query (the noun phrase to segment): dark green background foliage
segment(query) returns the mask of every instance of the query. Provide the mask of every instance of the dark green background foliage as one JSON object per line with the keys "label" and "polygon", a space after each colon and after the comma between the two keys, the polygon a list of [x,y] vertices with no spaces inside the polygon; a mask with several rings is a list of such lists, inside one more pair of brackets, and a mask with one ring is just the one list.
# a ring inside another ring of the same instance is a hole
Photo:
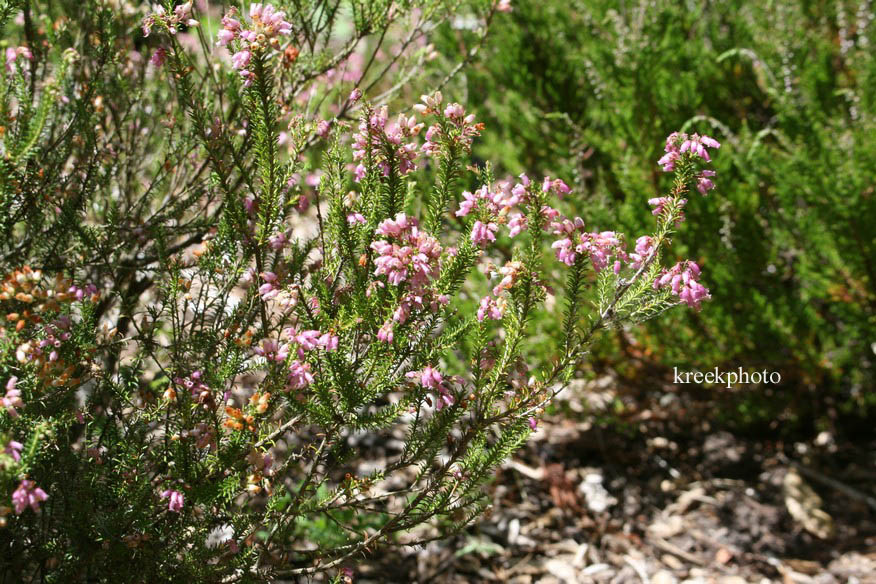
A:
{"label": "dark green background foliage", "polygon": [[[484,159],[503,161],[496,174],[537,170],[575,180],[578,212],[593,229],[623,229],[632,240],[654,224],[646,200],[665,190],[668,180],[656,163],[666,135],[679,128],[714,135],[724,145],[715,157],[717,188],[707,199],[692,196],[674,253],[701,262],[713,299],[701,312],[675,311],[631,333],[670,374],[674,365],[683,370],[741,367],[782,372],[783,382],[774,392],[755,387],[741,395],[735,421],[748,424],[770,421],[781,412],[787,421],[820,419],[832,402],[843,412],[864,416],[873,405],[876,254],[876,209],[873,174],[876,169],[876,65],[873,8],[865,2],[634,2],[621,4],[580,0],[572,2],[515,1],[512,17],[497,21],[478,64],[461,80],[470,104],[490,128],[477,150]],[[448,30],[442,50],[452,53],[459,44],[460,31]],[[619,351],[616,343],[603,351]]]}

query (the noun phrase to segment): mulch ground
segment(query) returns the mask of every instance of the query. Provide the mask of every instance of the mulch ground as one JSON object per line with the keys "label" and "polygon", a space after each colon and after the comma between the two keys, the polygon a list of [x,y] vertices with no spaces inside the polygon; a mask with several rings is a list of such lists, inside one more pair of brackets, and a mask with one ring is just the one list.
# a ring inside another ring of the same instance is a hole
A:
{"label": "mulch ground", "polygon": [[524,449],[502,467],[492,488],[492,513],[463,534],[419,548],[385,549],[356,566],[355,582],[467,583],[471,582],[550,583],[643,583],[647,584],[777,582],[788,584],[876,583],[876,442],[843,443],[827,432],[793,443],[743,437],[715,427],[705,406],[670,386],[645,392],[628,388],[608,374],[594,382],[579,383],[562,394],[561,413],[547,417]]}

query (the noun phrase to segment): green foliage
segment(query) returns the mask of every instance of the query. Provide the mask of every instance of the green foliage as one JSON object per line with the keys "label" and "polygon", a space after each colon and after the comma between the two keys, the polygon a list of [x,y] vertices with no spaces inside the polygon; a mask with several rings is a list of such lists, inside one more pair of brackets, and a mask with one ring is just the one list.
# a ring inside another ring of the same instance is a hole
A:
{"label": "green foliage", "polygon": [[[689,207],[684,241],[673,244],[669,257],[691,257],[701,263],[714,300],[703,313],[676,312],[635,335],[653,357],[669,369],[753,368],[782,372],[784,392],[771,398],[762,420],[769,420],[786,407],[792,417],[821,415],[807,406],[821,401],[800,398],[800,391],[845,403],[850,410],[870,411],[874,376],[873,331],[876,322],[873,260],[876,237],[873,170],[876,166],[876,58],[872,49],[876,34],[869,2],[724,2],[710,3],[632,2],[620,8],[611,3],[580,0],[569,2],[516,2],[510,18],[496,23],[482,59],[454,87],[483,98],[482,116],[490,131],[475,152],[496,162],[502,172],[542,169],[545,173],[576,177],[576,211],[595,229],[619,223],[631,232],[642,232],[652,220],[640,198],[665,184],[657,164],[662,138],[677,128],[710,134],[724,144],[716,164],[718,189],[709,194],[711,205]],[[459,60],[460,32],[447,29],[441,50]],[[641,307],[633,320],[661,312],[658,302]],[[613,347],[608,358],[620,358]]]}

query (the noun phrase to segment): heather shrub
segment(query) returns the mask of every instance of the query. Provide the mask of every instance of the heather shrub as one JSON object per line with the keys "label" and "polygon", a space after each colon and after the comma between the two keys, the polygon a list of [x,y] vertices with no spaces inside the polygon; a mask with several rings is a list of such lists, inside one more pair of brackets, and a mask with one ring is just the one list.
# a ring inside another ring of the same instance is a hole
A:
{"label": "heather shrub", "polygon": [[[0,80],[0,223],[3,228],[0,349],[0,569],[12,581],[258,581],[322,574],[345,580],[359,557],[381,545],[412,545],[448,535],[472,522],[489,504],[483,487],[497,466],[528,437],[550,399],[570,381],[599,331],[641,323],[683,303],[696,311],[709,296],[696,261],[663,261],[673,235],[714,185],[709,153],[721,145],[709,136],[675,132],[664,140],[659,164],[673,179],[665,193],[639,199],[655,221],[633,239],[561,211],[574,207],[574,192],[559,178],[508,180],[470,157],[471,146],[486,129],[473,113],[434,90],[392,120],[386,104],[401,79],[412,79],[432,48],[408,49],[453,10],[468,10],[484,25],[505,14],[507,4],[322,2],[213,8],[189,3],[141,9],[123,3],[0,4],[7,65]],[[534,321],[554,323],[556,342],[534,335]],[[389,57],[379,47],[389,38],[402,39]],[[374,42],[361,58],[354,47],[366,37]]]}
{"label": "heather shrub", "polygon": [[[783,380],[779,387],[753,387],[738,404],[734,422],[792,429],[796,419],[812,422],[831,412],[867,413],[873,405],[874,241],[873,171],[876,166],[874,134],[874,12],[870,2],[687,3],[635,2],[621,9],[610,3],[582,0],[573,2],[518,3],[508,18],[497,22],[480,61],[452,86],[462,94],[485,96],[484,120],[492,130],[476,147],[475,154],[493,160],[498,171],[516,172],[535,167],[566,176],[580,194],[574,202],[592,218],[638,231],[651,220],[638,195],[665,184],[655,163],[660,137],[676,128],[701,127],[732,147],[714,166],[723,178],[720,199],[713,206],[691,209],[689,235],[674,251],[715,266],[710,275],[713,303],[705,313],[677,312],[605,345],[599,353],[633,378],[642,374],[619,357],[621,346],[662,365],[672,380],[672,369],[779,370]],[[437,46],[452,65],[459,37],[449,32]],[[647,368],[642,383],[653,384],[655,371]]]}

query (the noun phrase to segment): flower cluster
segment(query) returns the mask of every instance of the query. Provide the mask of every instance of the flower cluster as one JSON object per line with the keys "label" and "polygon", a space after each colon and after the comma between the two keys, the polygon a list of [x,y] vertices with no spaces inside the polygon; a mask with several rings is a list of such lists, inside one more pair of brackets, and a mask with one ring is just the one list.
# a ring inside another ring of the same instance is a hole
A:
{"label": "flower cluster", "polygon": [[40,503],[48,499],[47,493],[39,487],[32,480],[24,479],[16,490],[12,493],[12,500],[15,513],[19,515],[24,512],[28,506],[35,512],[39,511],[39,507]]}
{"label": "flower cluster", "polygon": [[689,152],[692,155],[700,158],[707,162],[711,161],[707,148],[711,148],[716,149],[720,148],[720,143],[708,136],[696,134],[689,135],[683,132],[674,132],[667,137],[664,150],[666,154],[658,160],[658,164],[663,167],[664,172],[674,172],[676,163],[682,158],[683,153]]}
{"label": "flower cluster", "polygon": [[310,385],[314,380],[311,364],[306,361],[307,353],[317,350],[334,351],[338,349],[339,337],[331,332],[322,332],[318,330],[304,330],[299,332],[292,328],[288,328],[283,331],[288,342],[280,343],[271,339],[265,339],[260,346],[253,351],[269,361],[278,362],[285,362],[291,351],[291,345],[297,345],[296,354],[297,358],[289,363],[287,382],[286,390],[300,390]]}
{"label": "flower cluster", "polygon": [[443,97],[440,91],[432,95],[421,95],[422,103],[414,105],[414,110],[423,115],[433,114],[439,117],[439,121],[431,125],[425,133],[425,142],[420,151],[426,156],[432,156],[439,152],[442,138],[447,139],[465,151],[470,151],[472,142],[475,137],[479,136],[484,127],[484,123],[476,123],[474,114],[466,114],[463,106],[457,103],[452,103],[441,109]]}
{"label": "flower cluster", "polygon": [[[203,382],[203,374],[199,369],[184,377],[178,376],[173,379],[174,385],[188,390],[191,396],[197,403],[202,404],[209,409],[215,407],[215,399],[213,390]],[[177,397],[174,388],[169,388],[167,393],[165,394],[169,401],[174,401]]]}
{"label": "flower cluster", "polygon": [[421,371],[411,371],[406,374],[406,377],[420,383],[419,384],[423,387],[438,393],[435,405],[436,409],[440,410],[447,406],[452,406],[455,402],[455,398],[448,388],[448,384],[440,372],[435,368],[430,365],[426,365]]}
{"label": "flower cluster", "polygon": [[400,114],[395,122],[388,124],[388,108],[384,106],[378,109],[366,112],[359,124],[358,131],[353,137],[353,160],[358,163],[354,170],[355,180],[359,183],[364,177],[366,172],[365,161],[370,157],[372,162],[378,166],[384,176],[389,176],[394,164],[399,174],[403,176],[415,170],[418,153],[416,143],[403,141],[417,136],[425,124],[418,123],[414,117]]}
{"label": "flower cluster", "polygon": [[655,280],[653,285],[654,289],[660,289],[668,285],[673,295],[677,295],[682,302],[695,309],[699,309],[701,301],[710,298],[709,290],[699,283],[700,269],[695,262],[687,260],[679,263],[668,270],[664,270],[659,277]]}
{"label": "flower cluster", "polygon": [[16,329],[21,330],[28,321],[35,323],[42,322],[39,313],[60,310],[61,304],[76,301],[86,301],[97,302],[99,296],[96,286],[89,284],[83,287],[75,286],[70,280],[58,275],[51,283],[43,282],[43,273],[39,270],[33,270],[27,265],[7,275],[0,285],[0,302],[13,300],[23,303],[30,308],[17,313],[9,313],[5,316],[7,321],[16,322]]}
{"label": "flower cluster", "polygon": [[376,234],[389,238],[375,241],[371,244],[371,248],[377,255],[374,260],[376,276],[386,276],[390,285],[398,285],[407,281],[410,291],[420,293],[425,289],[438,274],[442,247],[435,238],[419,229],[417,220],[400,212],[394,219],[386,219],[377,226]]}
{"label": "flower cluster", "polygon": [[16,62],[19,57],[22,57],[28,60],[33,60],[33,55],[29,48],[25,46],[21,46],[17,47],[8,47],[5,51],[5,69],[8,74],[13,74],[17,71]]}
{"label": "flower cluster", "polygon": [[569,266],[574,265],[579,254],[588,255],[595,271],[599,272],[615,259],[614,268],[616,274],[620,269],[620,261],[626,258],[623,249],[622,237],[614,231],[588,232],[584,229],[584,222],[580,217],[576,217],[574,221],[565,218],[551,223],[551,228],[554,235],[565,236],[552,244],[558,260]]}
{"label": "flower cluster", "polygon": [[280,36],[289,36],[292,31],[292,25],[285,20],[285,12],[278,10],[269,4],[253,3],[250,7],[249,14],[251,22],[249,27],[236,18],[237,12],[233,6],[222,19],[222,28],[217,34],[218,39],[217,43],[221,46],[227,46],[235,41],[239,42],[239,50],[232,54],[231,60],[233,68],[239,71],[245,81],[244,86],[250,86],[255,77],[254,73],[248,69],[253,57],[264,51],[269,46],[274,49],[280,49]]}
{"label": "flower cluster", "polygon": [[[677,164],[687,152],[691,158],[699,158],[706,162],[712,161],[707,148],[720,149],[720,143],[711,137],[694,133],[690,135],[683,132],[674,132],[667,137],[665,147],[665,155],[658,160],[658,164],[662,166],[664,172],[673,172]],[[710,179],[717,174],[712,170],[703,170],[696,176],[696,187],[701,194],[705,195],[715,187],[714,182]]]}
{"label": "flower cluster", "polygon": [[638,238],[635,247],[635,252],[629,254],[628,258],[630,268],[634,270],[640,269],[654,254],[657,248],[657,243],[654,237],[645,235]]}
{"label": "flower cluster", "polygon": [[[392,320],[386,321],[378,331],[377,338],[385,342],[392,342],[394,323],[404,324],[414,310],[428,309],[434,312],[441,306],[447,304],[449,300],[446,295],[438,294],[430,287],[439,274],[442,248],[437,239],[421,230],[417,220],[400,212],[395,218],[385,220],[378,225],[376,234],[387,238],[372,242],[371,249],[377,254],[374,260],[374,276],[385,276],[388,283],[394,286],[406,285],[406,290],[393,314]],[[384,283],[378,279],[372,282],[372,288],[384,288]]]}
{"label": "flower cluster", "polygon": [[[16,360],[20,363],[34,366],[38,378],[54,387],[70,384],[77,384],[80,380],[75,376],[78,364],[66,362],[62,356],[73,354],[72,328],[74,323],[71,310],[76,302],[96,302],[99,298],[96,286],[89,284],[81,287],[73,284],[69,279],[58,276],[53,280],[45,279],[41,271],[26,266],[7,275],[0,286],[0,304],[4,309],[6,322],[15,323],[15,331],[20,334],[15,352]],[[18,398],[10,398],[11,403]]]}
{"label": "flower cluster", "polygon": [[500,320],[503,318],[507,305],[507,301],[502,297],[497,298],[490,296],[484,296],[480,301],[476,316],[479,322],[488,318],[494,320]]}
{"label": "flower cluster", "polygon": [[161,493],[161,499],[168,499],[168,509],[172,512],[178,513],[183,509],[185,499],[183,494],[179,491],[171,489],[167,489]]}
{"label": "flower cluster", "polygon": [[146,17],[142,23],[142,30],[145,37],[149,36],[153,27],[157,24],[161,24],[168,29],[169,34],[176,34],[180,26],[196,27],[200,24],[196,19],[192,18],[192,11],[193,5],[191,1],[175,6],[173,11],[169,13],[161,6],[157,4],[155,8],[156,12]]}

